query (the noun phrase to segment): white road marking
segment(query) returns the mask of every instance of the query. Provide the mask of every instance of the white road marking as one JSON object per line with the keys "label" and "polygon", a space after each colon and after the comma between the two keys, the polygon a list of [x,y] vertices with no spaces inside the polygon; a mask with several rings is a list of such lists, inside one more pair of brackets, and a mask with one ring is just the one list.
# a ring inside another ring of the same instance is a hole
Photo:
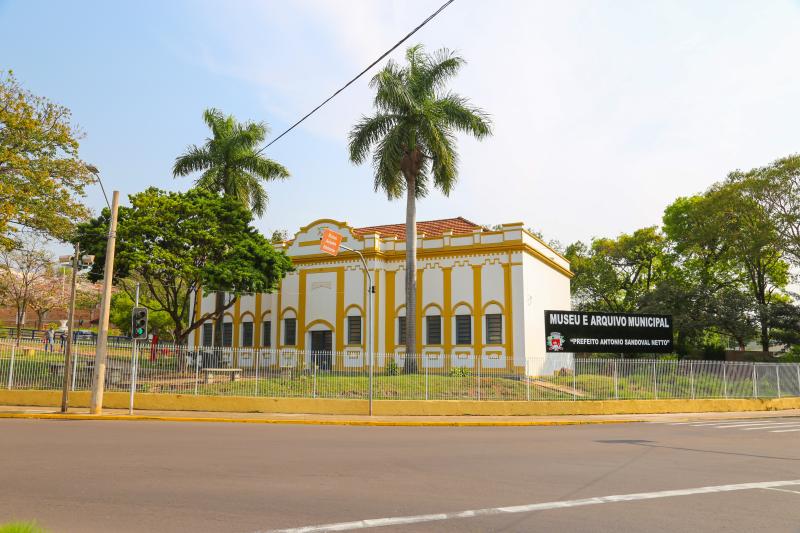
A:
{"label": "white road marking", "polygon": [[745,431],[756,430],[765,430],[775,428],[798,427],[800,427],[800,424],[795,423],[793,424],[777,424],[773,425],[756,427],[738,428],[737,429]]}
{"label": "white road marking", "polygon": [[741,424],[745,425],[767,423],[775,423],[770,421],[760,420],[754,420],[752,421],[717,421],[712,423],[694,424],[693,423],[692,427],[706,427],[724,425]]}
{"label": "white road marking", "polygon": [[[751,418],[747,419],[737,418],[739,419],[733,418],[729,419],[719,419],[711,421],[704,421],[702,422],[697,420],[680,422],[649,422],[654,424],[681,425],[689,425],[694,427],[709,426],[713,426],[723,424],[755,423],[766,423],[769,421],[764,418]],[[776,419],[781,419],[778,417],[773,417]]]}
{"label": "white road marking", "polygon": [[712,427],[721,428],[741,427],[752,426],[772,425],[781,424],[797,424],[797,421],[793,422],[778,422],[772,421],[770,422],[763,422],[741,423],[731,424],[715,425]]}
{"label": "white road marking", "polygon": [[[707,422],[699,423],[697,421],[677,422],[673,422],[667,424],[671,425],[693,425],[714,424],[724,422],[724,420],[716,420],[718,421],[711,422]],[[652,423],[660,424],[663,422],[653,422]]]}
{"label": "white road marking", "polygon": [[800,431],[800,429],[785,429],[781,430],[771,430],[770,432],[778,433],[791,432],[795,432]]}
{"label": "white road marking", "polygon": [[783,489],[771,487],[768,487],[764,490],[770,490],[784,492],[796,494],[800,495],[800,491],[798,491]]}
{"label": "white road marking", "polygon": [[[698,423],[696,422],[688,424],[693,427],[710,426],[727,423],[747,423],[740,420],[717,420],[712,422],[706,422]],[[752,422],[751,420],[747,422]]]}
{"label": "white road marking", "polygon": [[521,513],[621,502],[625,502],[693,495],[759,489],[772,489],[785,486],[800,485],[800,480],[787,480],[700,487],[687,489],[669,490],[654,492],[614,495],[574,500],[548,502],[516,506],[488,508],[455,512],[420,515],[370,519],[275,530],[271,533],[312,533],[353,530],[387,526],[392,526],[485,516]]}

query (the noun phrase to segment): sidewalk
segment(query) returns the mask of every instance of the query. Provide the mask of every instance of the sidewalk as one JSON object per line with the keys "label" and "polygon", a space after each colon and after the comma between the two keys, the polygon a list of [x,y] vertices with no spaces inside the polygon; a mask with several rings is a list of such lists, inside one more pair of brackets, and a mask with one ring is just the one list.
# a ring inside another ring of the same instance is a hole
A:
{"label": "sidewalk", "polygon": [[644,415],[588,415],[552,416],[391,416],[295,414],[267,413],[236,413],[136,410],[131,416],[126,409],[104,409],[103,416],[90,415],[85,408],[70,409],[69,414],[63,415],[55,407],[0,406],[0,418],[98,420],[195,422],[259,423],[268,424],[384,426],[545,426],[624,423],[642,422],[661,423],[691,421],[704,421],[780,417],[800,417],[800,409],[776,411],[685,413]]}

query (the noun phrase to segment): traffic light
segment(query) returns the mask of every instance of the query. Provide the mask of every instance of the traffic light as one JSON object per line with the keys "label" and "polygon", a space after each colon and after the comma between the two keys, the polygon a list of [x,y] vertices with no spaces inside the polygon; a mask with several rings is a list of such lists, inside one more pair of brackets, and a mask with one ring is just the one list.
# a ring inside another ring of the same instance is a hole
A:
{"label": "traffic light", "polygon": [[147,331],[148,309],[144,307],[135,307],[132,311],[132,325],[131,334],[133,339],[147,339],[148,336]]}

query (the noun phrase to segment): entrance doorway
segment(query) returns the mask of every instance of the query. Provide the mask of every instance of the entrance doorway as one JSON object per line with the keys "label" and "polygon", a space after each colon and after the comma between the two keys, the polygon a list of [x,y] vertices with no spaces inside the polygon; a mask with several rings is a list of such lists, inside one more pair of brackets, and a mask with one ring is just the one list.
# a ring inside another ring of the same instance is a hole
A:
{"label": "entrance doorway", "polygon": [[332,330],[311,331],[311,350],[312,364],[316,364],[322,370],[330,370],[332,365]]}

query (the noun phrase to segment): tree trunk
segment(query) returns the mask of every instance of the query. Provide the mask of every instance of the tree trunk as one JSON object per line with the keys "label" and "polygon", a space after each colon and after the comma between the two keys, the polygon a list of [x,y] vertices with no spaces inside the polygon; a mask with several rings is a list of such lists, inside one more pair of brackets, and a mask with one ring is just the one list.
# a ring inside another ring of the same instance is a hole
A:
{"label": "tree trunk", "polygon": [[24,324],[25,320],[25,306],[28,304],[24,301],[21,308],[18,306],[16,314],[16,344],[19,345],[21,338],[21,330]]}
{"label": "tree trunk", "polygon": [[768,330],[769,317],[766,304],[762,303],[760,306],[760,338],[762,347],[762,351],[767,352],[769,351],[769,328]]}
{"label": "tree trunk", "polygon": [[757,293],[756,296],[759,308],[760,332],[760,339],[762,347],[762,351],[769,352],[769,307],[767,301],[767,289],[766,268],[762,268],[760,264],[756,272],[756,279],[757,283],[756,288]]}
{"label": "tree trunk", "polygon": [[417,305],[416,298],[416,272],[417,268],[416,253],[417,242],[416,219],[415,176],[411,173],[407,178],[406,238],[406,275],[405,279],[406,301],[406,354],[404,366],[404,373],[417,373],[416,348],[417,333],[416,328]]}
{"label": "tree trunk", "polygon": [[223,335],[223,326],[225,301],[225,293],[221,291],[217,291],[215,294],[215,313],[217,318],[214,324],[213,346],[216,348],[222,347]]}

